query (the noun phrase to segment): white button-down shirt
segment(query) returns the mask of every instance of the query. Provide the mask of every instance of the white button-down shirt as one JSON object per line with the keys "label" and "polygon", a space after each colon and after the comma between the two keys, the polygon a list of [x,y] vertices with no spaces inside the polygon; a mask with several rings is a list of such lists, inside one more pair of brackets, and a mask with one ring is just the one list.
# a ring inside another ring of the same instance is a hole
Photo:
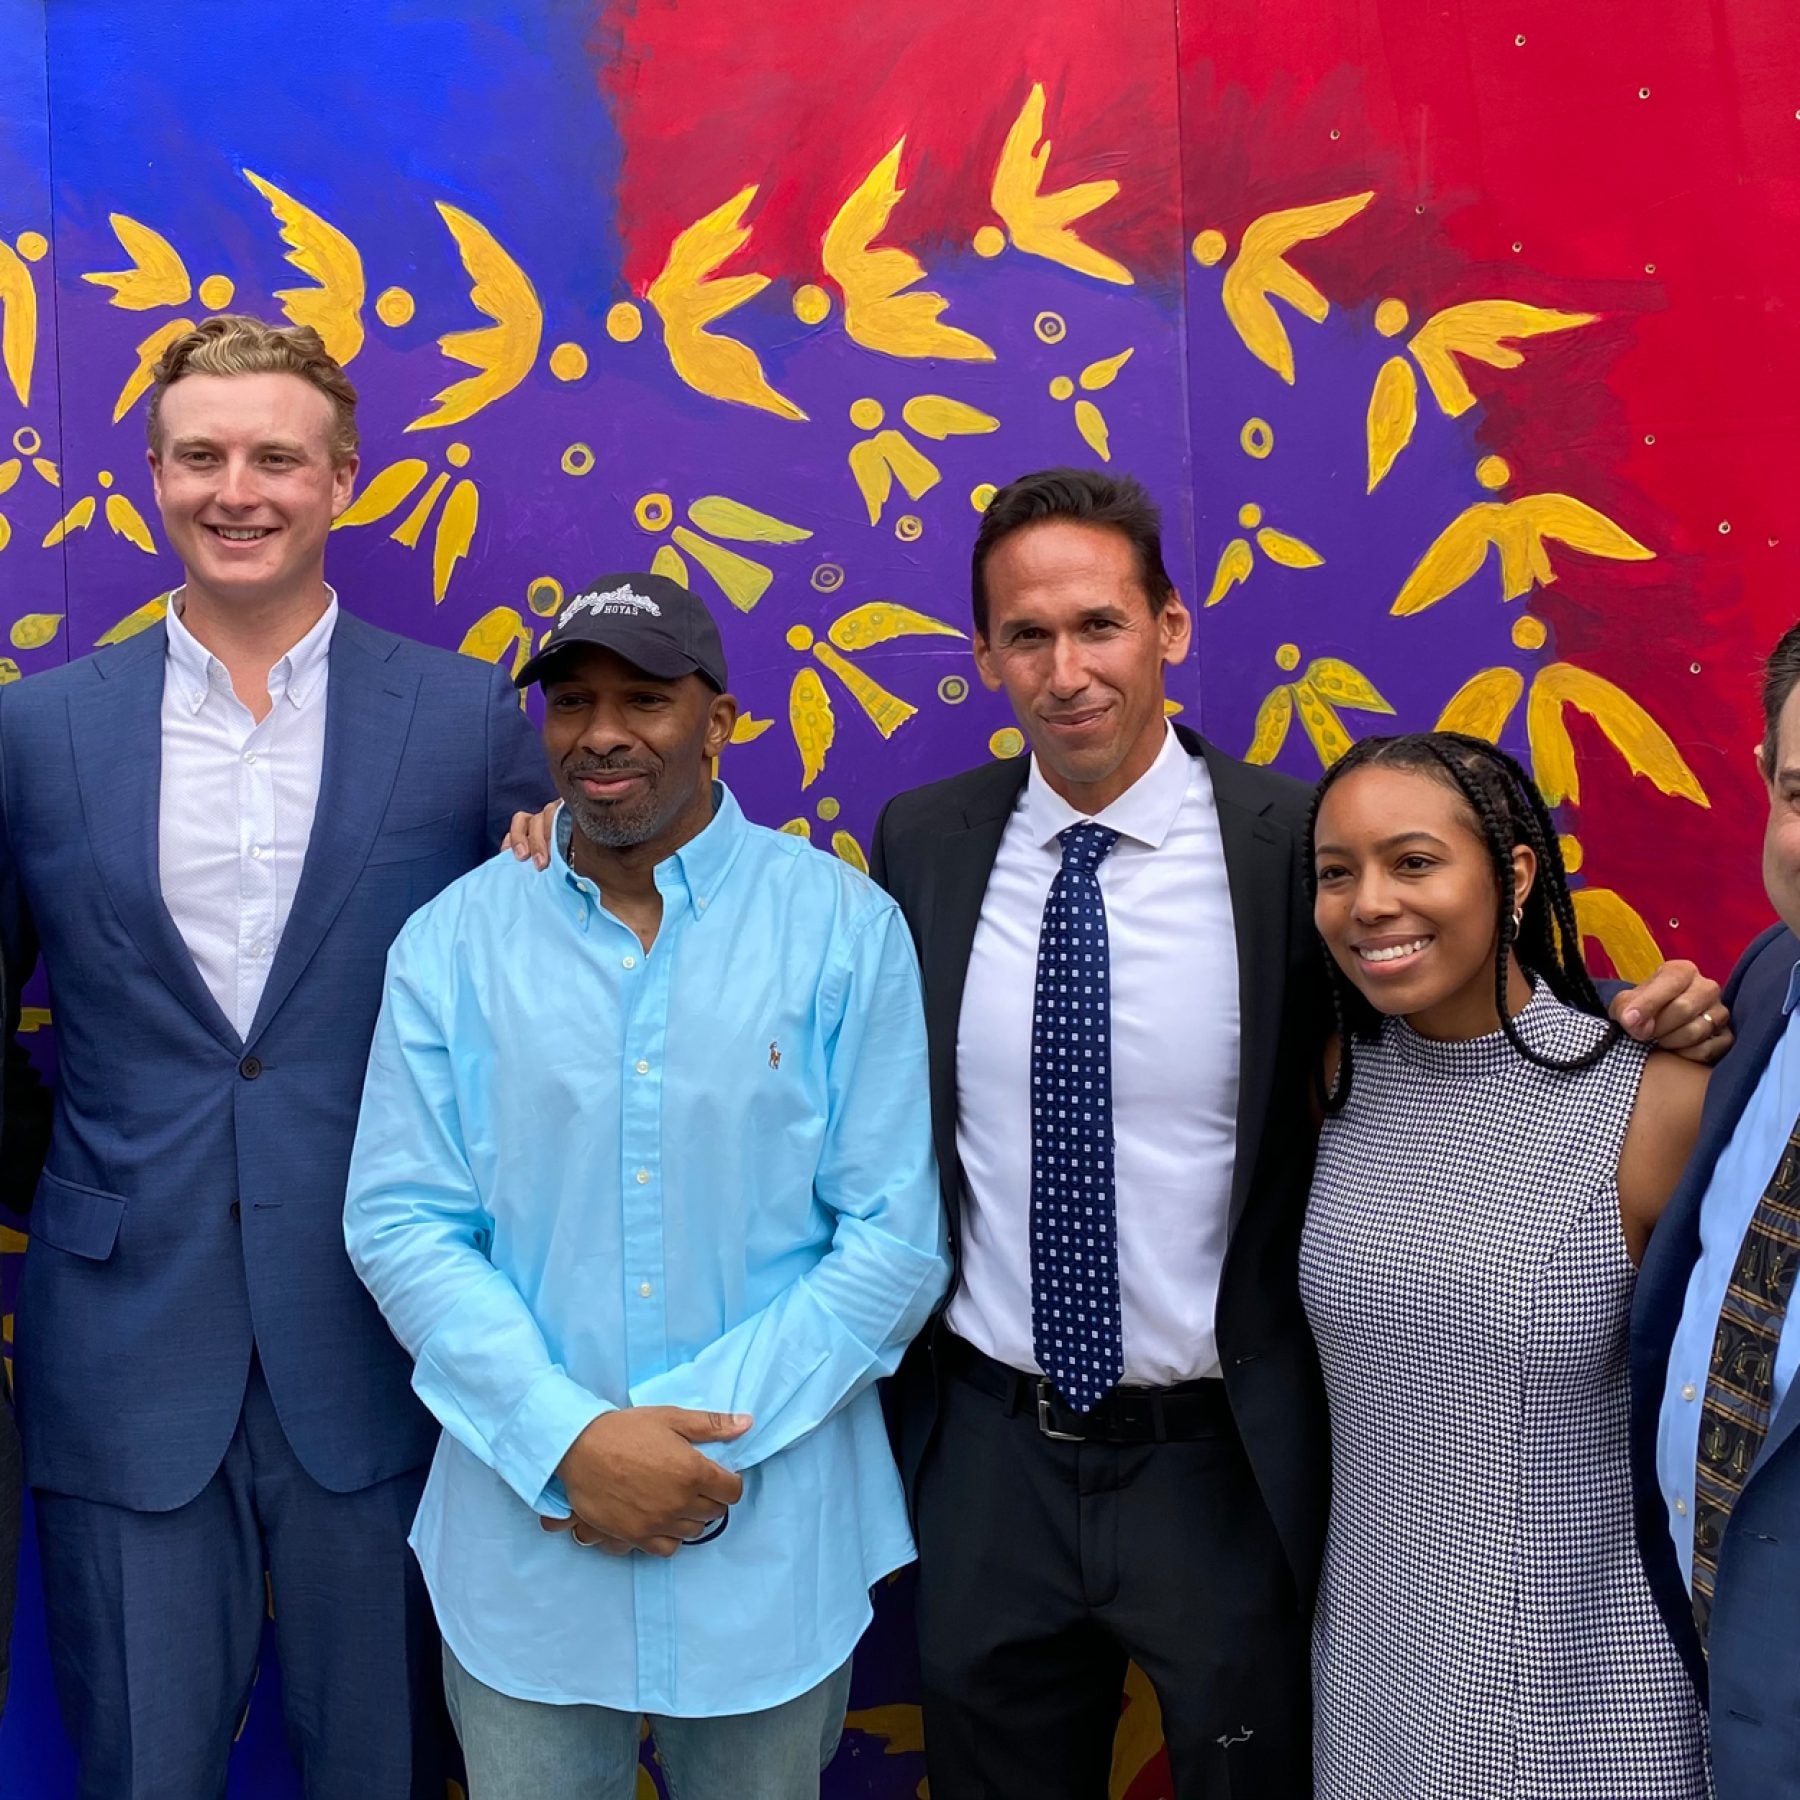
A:
{"label": "white button-down shirt", "polygon": [[[1122,834],[1097,873],[1108,916],[1117,1233],[1123,1322],[1124,1383],[1161,1387],[1218,1373],[1214,1314],[1226,1242],[1234,1165],[1240,1034],[1236,935],[1215,800],[1204,760],[1188,756],[1171,729],[1152,769],[1093,820]],[[1056,834],[1087,818],[1048,786],[1035,762],[1001,841],[971,952],[958,1033],[958,1146],[965,1175],[961,1279],[946,1316],[952,1330],[1010,1367],[1036,1372],[1031,1313],[1029,1092],[1033,1004],[1041,916],[1062,857]]]}
{"label": "white button-down shirt", "polygon": [[321,618],[268,672],[269,711],[259,723],[236,695],[224,664],[196,640],[180,620],[181,592],[170,600],[161,720],[161,768],[158,841],[160,886],[164,902],[209,991],[242,1037],[248,1036],[299,882],[315,816],[324,750],[330,644],[338,613],[337,596],[328,589],[329,602]]}

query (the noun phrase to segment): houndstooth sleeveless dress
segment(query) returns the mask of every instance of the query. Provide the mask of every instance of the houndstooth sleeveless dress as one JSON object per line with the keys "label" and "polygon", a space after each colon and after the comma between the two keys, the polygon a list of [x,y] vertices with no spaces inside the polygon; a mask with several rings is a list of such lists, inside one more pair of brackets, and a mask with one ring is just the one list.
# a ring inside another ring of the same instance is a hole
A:
{"label": "houndstooth sleeveless dress", "polygon": [[[1530,1065],[1501,1034],[1459,1044],[1432,1041],[1389,1019],[1377,1044],[1356,1043],[1351,1100],[1325,1127],[1302,1246],[1301,1288],[1323,1362],[1333,1434],[1333,1499],[1314,1641],[1316,1800],[1701,1800],[1710,1792],[1702,1714],[1649,1592],[1634,1543],[1628,1442],[1627,1331],[1635,1274],[1624,1245],[1615,1172],[1646,1052],[1622,1042],[1593,1069],[1561,1074]],[[1531,1047],[1564,1059],[1591,1047],[1604,1027],[1539,988],[1514,1023]]]}

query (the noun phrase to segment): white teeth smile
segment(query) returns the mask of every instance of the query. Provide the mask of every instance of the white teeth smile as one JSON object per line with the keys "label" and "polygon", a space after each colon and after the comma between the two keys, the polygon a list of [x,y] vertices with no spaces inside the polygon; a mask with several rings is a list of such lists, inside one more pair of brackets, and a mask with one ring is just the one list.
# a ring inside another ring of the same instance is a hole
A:
{"label": "white teeth smile", "polygon": [[216,534],[228,541],[256,541],[270,534],[272,528],[238,528],[210,527]]}
{"label": "white teeth smile", "polygon": [[1424,937],[1405,944],[1376,948],[1358,947],[1357,954],[1363,961],[1379,963],[1395,961],[1416,953],[1427,947],[1433,939]]}

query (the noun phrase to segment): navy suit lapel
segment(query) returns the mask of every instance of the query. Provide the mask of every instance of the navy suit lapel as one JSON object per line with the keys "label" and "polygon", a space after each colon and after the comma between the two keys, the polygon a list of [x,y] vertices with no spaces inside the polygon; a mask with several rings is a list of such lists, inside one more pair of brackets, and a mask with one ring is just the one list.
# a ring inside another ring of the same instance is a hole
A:
{"label": "navy suit lapel", "polygon": [[341,612],[332,636],[327,687],[328,708],[319,795],[301,879],[247,1042],[254,1043],[306,969],[361,873],[389,801],[413,715],[418,685],[418,674],[395,669],[390,661],[396,643]]}
{"label": "navy suit lapel", "polygon": [[159,816],[161,773],[161,715],[167,631],[160,624],[91,665],[95,679],[72,692],[68,702],[72,746],[89,843],[115,911],[156,974],[202,1026],[235,1055],[241,1041],[203,981],[162,897],[159,868]]}

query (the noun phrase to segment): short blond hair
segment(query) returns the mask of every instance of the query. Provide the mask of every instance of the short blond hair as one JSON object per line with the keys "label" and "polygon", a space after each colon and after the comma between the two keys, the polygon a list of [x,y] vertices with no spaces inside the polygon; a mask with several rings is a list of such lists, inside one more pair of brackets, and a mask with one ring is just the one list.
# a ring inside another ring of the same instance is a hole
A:
{"label": "short blond hair", "polygon": [[321,392],[332,404],[335,419],[329,445],[333,463],[342,464],[357,453],[359,439],[356,421],[357,391],[335,359],[328,353],[318,332],[310,326],[276,326],[247,315],[223,314],[208,317],[172,343],[154,368],[147,417],[147,434],[151,450],[160,453],[160,402],[166,389],[190,374],[229,376],[266,373],[293,373]]}

